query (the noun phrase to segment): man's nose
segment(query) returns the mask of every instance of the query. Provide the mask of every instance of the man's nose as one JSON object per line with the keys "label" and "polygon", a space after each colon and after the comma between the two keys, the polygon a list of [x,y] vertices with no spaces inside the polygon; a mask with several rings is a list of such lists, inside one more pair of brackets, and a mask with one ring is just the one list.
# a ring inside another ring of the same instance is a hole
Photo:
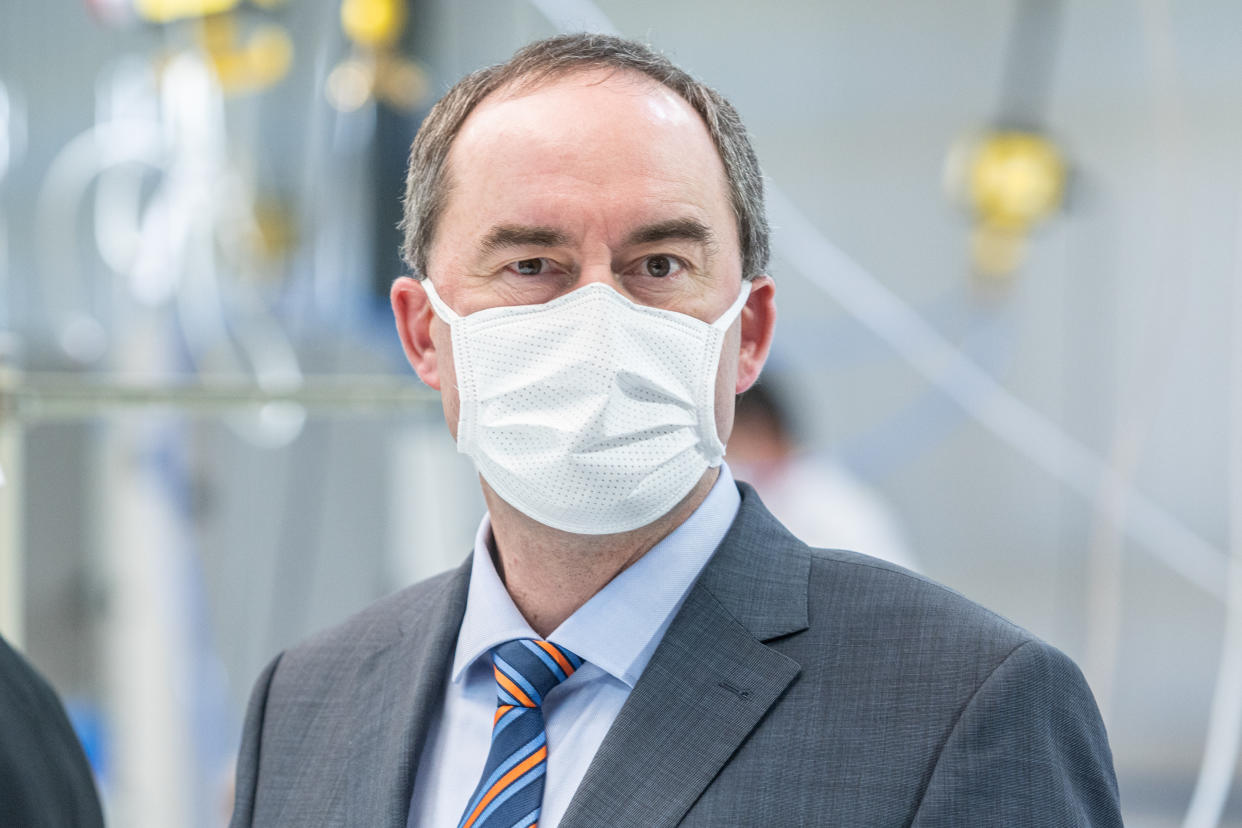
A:
{"label": "man's nose", "polygon": [[606,257],[600,256],[584,262],[579,272],[575,288],[579,288],[594,283],[604,284],[612,288],[622,295],[632,299],[627,292],[624,281],[618,272],[614,271],[614,263],[611,256]]}

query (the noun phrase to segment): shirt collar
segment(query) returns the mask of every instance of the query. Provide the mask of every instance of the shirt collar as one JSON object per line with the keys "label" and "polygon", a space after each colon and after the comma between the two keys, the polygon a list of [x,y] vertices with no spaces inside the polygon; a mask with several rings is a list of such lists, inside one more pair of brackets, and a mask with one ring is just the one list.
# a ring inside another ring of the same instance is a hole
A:
{"label": "shirt collar", "polygon": [[[560,625],[548,639],[568,649],[633,688],[689,590],[727,532],[739,508],[741,499],[727,464],[722,464],[717,480],[705,499],[682,524],[616,577]],[[485,514],[476,534],[467,606],[459,634],[452,671],[453,683],[461,682],[467,668],[497,645],[516,638],[538,638],[510,598],[495,569],[490,552],[491,527],[489,515]]]}

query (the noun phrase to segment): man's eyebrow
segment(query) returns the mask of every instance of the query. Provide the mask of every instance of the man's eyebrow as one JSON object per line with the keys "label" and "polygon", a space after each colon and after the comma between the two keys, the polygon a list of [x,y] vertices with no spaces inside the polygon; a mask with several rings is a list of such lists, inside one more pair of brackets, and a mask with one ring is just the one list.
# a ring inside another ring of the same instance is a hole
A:
{"label": "man's eyebrow", "polygon": [[496,253],[510,248],[525,247],[559,247],[569,245],[571,241],[568,235],[554,228],[542,226],[530,226],[505,224],[493,227],[482,240],[481,247],[484,253]]}
{"label": "man's eyebrow", "polygon": [[711,229],[705,224],[694,218],[678,218],[646,225],[631,232],[626,241],[627,246],[635,246],[673,240],[696,242],[709,246],[714,245],[715,237]]}

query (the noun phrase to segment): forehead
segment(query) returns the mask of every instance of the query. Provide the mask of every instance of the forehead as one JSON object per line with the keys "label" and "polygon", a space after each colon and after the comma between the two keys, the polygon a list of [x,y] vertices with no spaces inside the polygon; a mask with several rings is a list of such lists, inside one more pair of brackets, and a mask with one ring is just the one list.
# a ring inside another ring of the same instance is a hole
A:
{"label": "forehead", "polygon": [[584,71],[505,87],[485,98],[466,120],[453,143],[447,163],[447,208],[480,197],[493,203],[560,195],[570,199],[588,189],[599,202],[618,207],[686,200],[714,213],[723,211],[732,216],[724,167],[704,121],[688,102],[671,89],[638,72],[610,68]]}

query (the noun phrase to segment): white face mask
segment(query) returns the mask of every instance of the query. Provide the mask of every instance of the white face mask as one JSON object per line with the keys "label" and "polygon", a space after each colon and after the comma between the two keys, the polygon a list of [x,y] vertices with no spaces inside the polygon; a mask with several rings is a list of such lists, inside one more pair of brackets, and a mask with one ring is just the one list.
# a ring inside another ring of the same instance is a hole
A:
{"label": "white face mask", "polygon": [[682,313],[635,304],[604,283],[593,283],[543,304],[488,308],[461,318],[440,299],[428,278],[421,282],[437,315],[450,326],[460,405],[457,439],[459,452],[469,455],[490,487],[509,504],[540,523],[572,533],[597,535],[629,531],[644,526],[667,513],[689,493],[708,468],[720,465],[725,449],[716,431],[714,399],[717,368],[725,331],[739,315],[751,290],[745,281],[735,303],[711,325]]}

